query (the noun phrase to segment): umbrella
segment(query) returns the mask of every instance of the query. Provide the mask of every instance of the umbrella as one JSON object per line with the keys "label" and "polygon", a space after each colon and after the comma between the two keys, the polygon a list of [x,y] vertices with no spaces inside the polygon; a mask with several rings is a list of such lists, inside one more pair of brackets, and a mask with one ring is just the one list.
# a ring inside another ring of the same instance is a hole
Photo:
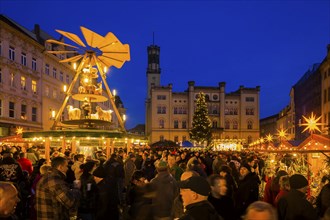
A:
{"label": "umbrella", "polygon": [[193,147],[193,143],[192,143],[188,141],[183,141],[182,143],[182,147]]}

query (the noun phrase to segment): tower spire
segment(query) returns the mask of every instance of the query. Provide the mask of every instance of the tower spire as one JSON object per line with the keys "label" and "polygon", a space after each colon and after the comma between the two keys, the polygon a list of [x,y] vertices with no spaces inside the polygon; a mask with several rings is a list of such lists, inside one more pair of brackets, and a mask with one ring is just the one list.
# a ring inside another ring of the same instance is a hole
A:
{"label": "tower spire", "polygon": [[155,45],[154,42],[154,31],[153,34],[153,45]]}

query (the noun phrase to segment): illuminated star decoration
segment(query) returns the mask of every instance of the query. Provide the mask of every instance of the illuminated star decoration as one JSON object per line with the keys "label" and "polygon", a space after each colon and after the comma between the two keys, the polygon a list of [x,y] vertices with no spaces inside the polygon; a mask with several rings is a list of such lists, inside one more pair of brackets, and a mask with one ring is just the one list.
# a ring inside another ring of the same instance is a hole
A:
{"label": "illuminated star decoration", "polygon": [[316,119],[316,115],[312,114],[314,113],[312,112],[310,117],[308,118],[307,118],[304,116],[302,116],[303,118],[306,122],[307,123],[302,123],[301,126],[306,126],[306,127],[302,132],[302,133],[306,131],[307,129],[311,135],[316,130],[318,131],[321,132],[320,128],[317,126],[320,126],[324,124],[322,123],[318,123],[318,122],[321,118],[321,116],[317,118]]}
{"label": "illuminated star decoration", "polygon": [[266,139],[268,142],[272,142],[273,138],[274,137],[270,134],[269,133],[266,137]]}
{"label": "illuminated star decoration", "polygon": [[23,127],[17,127],[16,130],[16,134],[18,135],[23,133]]}
{"label": "illuminated star decoration", "polygon": [[279,139],[286,138],[287,132],[286,134],[287,130],[286,128],[285,131],[282,127],[281,130],[278,130],[277,128],[278,136],[281,138]]}

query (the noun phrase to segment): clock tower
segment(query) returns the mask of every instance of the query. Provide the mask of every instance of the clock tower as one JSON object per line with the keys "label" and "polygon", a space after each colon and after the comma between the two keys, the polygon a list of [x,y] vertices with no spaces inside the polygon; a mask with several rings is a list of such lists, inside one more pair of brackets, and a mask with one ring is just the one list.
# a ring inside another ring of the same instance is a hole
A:
{"label": "clock tower", "polygon": [[152,86],[160,86],[160,75],[161,71],[160,66],[160,47],[156,45],[152,44],[154,45],[148,46],[147,50],[148,54],[148,65],[146,74],[147,76],[147,99],[150,99],[151,97],[151,90]]}

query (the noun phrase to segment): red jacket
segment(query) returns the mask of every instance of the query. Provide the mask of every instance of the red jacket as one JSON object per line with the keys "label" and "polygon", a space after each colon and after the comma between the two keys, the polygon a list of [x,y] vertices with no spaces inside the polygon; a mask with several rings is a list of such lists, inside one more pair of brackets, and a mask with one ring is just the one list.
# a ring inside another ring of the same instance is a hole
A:
{"label": "red jacket", "polygon": [[24,171],[24,170],[28,172],[30,176],[32,174],[33,168],[32,162],[29,159],[25,158],[21,158],[16,161],[21,165],[22,170]]}

